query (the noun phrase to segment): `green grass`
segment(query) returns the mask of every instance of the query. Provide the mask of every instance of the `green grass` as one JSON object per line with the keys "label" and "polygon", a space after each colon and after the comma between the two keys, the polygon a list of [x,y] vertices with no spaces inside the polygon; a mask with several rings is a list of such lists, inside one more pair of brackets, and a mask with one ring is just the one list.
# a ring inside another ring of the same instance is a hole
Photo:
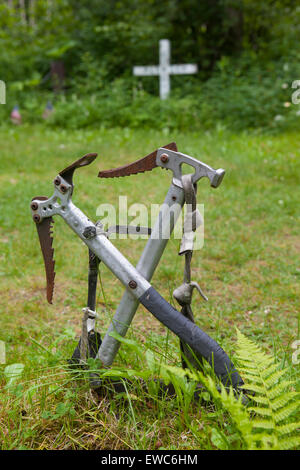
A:
{"label": "green grass", "polygon": [[[32,196],[52,194],[54,178],[60,170],[87,152],[98,152],[99,157],[92,165],[77,172],[75,178],[74,202],[95,221],[96,209],[103,201],[118,205],[118,195],[128,195],[128,205],[138,202],[148,205],[162,202],[170,182],[170,173],[159,170],[122,179],[101,180],[96,177],[99,170],[112,168],[138,159],[160,146],[175,140],[180,151],[200,159],[213,166],[226,168],[226,176],[220,188],[214,191],[204,179],[198,184],[198,202],[205,204],[205,241],[203,249],[195,253],[193,260],[193,279],[198,281],[210,301],[206,303],[194,294],[193,307],[197,324],[221,344],[227,352],[232,352],[236,334],[235,327],[273,354],[285,365],[290,366],[291,376],[297,377],[297,365],[291,365],[292,343],[299,337],[299,317],[300,237],[299,233],[300,175],[299,136],[295,133],[274,136],[234,135],[220,129],[213,132],[193,133],[134,131],[127,129],[68,131],[23,126],[19,128],[0,127],[0,261],[0,340],[5,341],[7,364],[20,363],[26,366],[17,386],[9,391],[5,386],[5,377],[0,375],[2,390],[0,394],[0,447],[4,449],[28,448],[39,449],[158,449],[216,449],[213,429],[217,428],[230,435],[230,424],[222,411],[194,404],[182,412],[180,400],[161,401],[150,391],[146,394],[137,388],[129,390],[127,396],[97,400],[90,392],[84,380],[79,384],[70,377],[64,365],[80,333],[81,309],[86,302],[87,249],[62,221],[55,218],[56,287],[53,307],[46,304],[43,265],[35,227],[31,219],[29,206]],[[139,308],[129,333],[148,349],[174,365],[179,364],[177,339],[143,309]],[[152,282],[161,294],[171,301],[171,293],[182,281],[183,259],[177,255],[179,240],[170,242]],[[102,265],[101,276],[105,297],[100,289],[98,304],[100,332],[107,327],[122,295],[123,287]],[[116,360],[116,366],[127,368],[148,367],[124,344]],[[138,260],[144,241],[118,240],[114,243],[134,264]],[[0,365],[0,374],[6,366]]]}

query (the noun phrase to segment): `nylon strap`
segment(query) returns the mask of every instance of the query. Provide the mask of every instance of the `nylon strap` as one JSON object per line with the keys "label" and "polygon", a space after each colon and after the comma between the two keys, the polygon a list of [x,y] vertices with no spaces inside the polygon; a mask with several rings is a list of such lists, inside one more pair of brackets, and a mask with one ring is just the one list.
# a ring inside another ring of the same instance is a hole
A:
{"label": "nylon strap", "polygon": [[195,230],[201,225],[202,221],[201,216],[197,208],[196,191],[197,193],[197,185],[192,183],[192,174],[182,175],[182,183],[185,196],[186,212],[183,229],[183,235],[180,247],[179,254],[180,255],[186,254],[188,252],[192,253],[193,249],[194,242]]}
{"label": "nylon strap", "polygon": [[192,174],[182,175],[182,183],[185,196],[186,212],[183,229],[183,235],[179,251],[179,255],[185,255],[184,282],[189,283],[191,282],[191,261],[192,259],[195,231],[201,224],[201,216],[197,208],[197,202],[196,197],[197,189],[197,185],[192,183]]}
{"label": "nylon strap", "polygon": [[[182,184],[185,196],[186,212],[183,227],[183,235],[180,247],[179,254],[180,256],[185,255],[185,261],[183,283],[180,287],[175,290],[173,294],[175,298],[181,306],[181,313],[190,320],[195,323],[191,305],[193,288],[196,288],[204,298],[206,298],[197,283],[191,281],[191,262],[193,254],[194,239],[196,229],[201,225],[202,221],[201,216],[197,208],[197,202],[196,198],[197,190],[197,185],[192,183],[192,174],[182,175]],[[187,368],[187,362],[197,369],[198,369],[203,360],[202,356],[196,354],[182,341],[180,341],[180,346],[182,354],[182,367]]]}

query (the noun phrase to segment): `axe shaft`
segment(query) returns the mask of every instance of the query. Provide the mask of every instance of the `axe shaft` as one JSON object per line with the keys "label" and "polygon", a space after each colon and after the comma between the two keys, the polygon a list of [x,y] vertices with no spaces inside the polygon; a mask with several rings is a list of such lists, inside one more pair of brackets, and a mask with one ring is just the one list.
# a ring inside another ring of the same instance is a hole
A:
{"label": "axe shaft", "polygon": [[[164,229],[169,229],[171,234],[174,228],[184,202],[184,193],[183,189],[171,184],[163,205],[158,216],[150,238],[147,243],[136,267],[137,271],[146,279],[150,281],[160,260],[167,243],[169,239],[158,236],[166,230]],[[113,362],[121,343],[116,339],[110,336],[111,332],[115,331],[119,334],[124,337],[131,323],[139,304],[139,300],[127,289],[124,293],[114,317],[101,344],[97,357],[102,361],[105,366],[110,366]],[[171,218],[165,216],[165,212],[170,208],[174,208],[176,204],[177,206],[173,213],[174,215],[171,220],[170,224],[167,222]],[[166,222],[168,223],[168,227],[164,226]]]}
{"label": "axe shaft", "polygon": [[[135,268],[131,264],[103,234],[98,235],[90,228],[97,229],[80,209],[70,201],[67,210],[61,214],[70,227],[74,230],[98,258],[103,261],[134,297],[140,302],[160,321],[198,354],[206,359],[214,368],[216,374],[225,386],[231,384],[236,388],[244,383],[226,353],[217,343],[191,321],[175,309],[154,289],[146,278]],[[167,242],[168,238],[162,237],[157,244],[155,260],[147,272],[151,276]],[[162,224],[164,219],[162,211],[152,233],[159,231],[160,219]],[[169,190],[166,200],[168,200],[171,207],[170,198],[175,205],[173,188]],[[172,225],[169,230],[173,229],[180,210],[175,210]],[[177,202],[180,209],[180,201],[183,205],[184,194],[178,194]],[[111,349],[112,358],[118,349],[118,344]],[[125,318],[121,318],[119,323],[127,326]],[[132,303],[133,313],[136,308],[136,303]],[[84,234],[88,234],[87,238]]]}
{"label": "axe shaft", "polygon": [[[67,209],[60,213],[62,217],[70,227],[82,240],[88,247],[114,274],[127,288],[132,280],[137,286],[131,291],[134,291],[134,295],[139,298],[145,291],[151,287],[148,281],[141,275],[138,272],[114,245],[108,240],[104,234],[98,235],[96,233],[96,227],[84,213],[70,201],[69,201]],[[89,236],[92,231],[96,235]]]}

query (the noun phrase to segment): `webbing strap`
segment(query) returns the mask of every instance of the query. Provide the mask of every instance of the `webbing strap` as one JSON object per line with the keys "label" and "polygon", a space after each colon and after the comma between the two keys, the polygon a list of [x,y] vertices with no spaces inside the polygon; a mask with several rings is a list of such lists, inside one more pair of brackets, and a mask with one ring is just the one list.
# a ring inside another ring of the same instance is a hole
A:
{"label": "webbing strap", "polygon": [[186,213],[184,221],[183,231],[183,235],[179,251],[179,255],[185,254],[193,251],[194,242],[195,230],[201,225],[202,221],[200,213],[197,208],[196,191],[197,193],[197,185],[192,183],[192,174],[182,175],[182,183],[185,195]]}
{"label": "webbing strap", "polygon": [[[182,175],[182,183],[185,195],[186,213],[183,228],[183,235],[180,247],[179,254],[180,256],[185,255],[185,261],[183,283],[180,287],[174,290],[173,294],[175,298],[182,307],[181,313],[190,320],[195,323],[191,305],[193,288],[196,288],[203,298],[207,299],[201,290],[200,286],[195,282],[191,282],[191,263],[193,252],[195,232],[202,222],[201,216],[197,208],[197,202],[196,198],[197,190],[197,185],[192,183],[192,174]],[[193,352],[191,350],[183,341],[180,341],[180,346],[182,353],[182,364],[183,368],[187,367],[186,359],[194,368],[199,368],[199,363],[201,364],[203,359],[200,355]]]}
{"label": "webbing strap", "polygon": [[89,317],[89,313],[88,309],[84,309],[84,311],[82,321],[82,328],[80,346],[80,363],[85,365],[87,357],[88,341],[88,337],[87,322]]}

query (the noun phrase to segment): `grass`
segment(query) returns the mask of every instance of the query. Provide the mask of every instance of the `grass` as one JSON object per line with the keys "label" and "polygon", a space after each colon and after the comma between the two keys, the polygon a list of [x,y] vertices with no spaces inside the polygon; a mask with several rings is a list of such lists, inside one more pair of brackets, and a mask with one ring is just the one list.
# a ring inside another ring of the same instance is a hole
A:
{"label": "grass", "polygon": [[[205,203],[205,243],[203,249],[195,253],[193,260],[193,278],[198,281],[210,301],[206,303],[194,294],[193,307],[197,323],[230,353],[235,348],[235,325],[245,334],[276,356],[283,364],[291,366],[291,375],[296,377],[298,367],[291,364],[292,344],[299,336],[299,286],[300,264],[299,207],[300,158],[299,137],[296,133],[268,136],[229,133],[222,129],[201,134],[136,131],[128,129],[64,131],[38,127],[23,126],[18,128],[0,127],[0,251],[0,340],[5,341],[7,364],[24,364],[23,373],[12,389],[8,390],[3,372],[6,365],[0,365],[0,379],[2,386],[0,393],[0,448],[5,449],[216,449],[213,429],[220,429],[230,436],[230,424],[221,410],[196,404],[186,405],[180,400],[160,400],[154,391],[141,392],[137,385],[121,396],[97,399],[89,390],[86,381],[76,382],[66,370],[65,359],[70,357],[80,331],[81,311],[86,299],[87,250],[71,231],[56,217],[55,224],[56,287],[53,307],[46,304],[43,265],[38,241],[30,215],[29,204],[34,195],[52,195],[52,180],[60,170],[87,152],[98,152],[99,156],[94,164],[77,172],[75,178],[74,202],[95,221],[97,206],[105,201],[118,206],[118,195],[128,195],[128,205],[137,202],[146,204],[162,202],[170,181],[170,173],[159,170],[123,179],[101,180],[96,177],[99,170],[112,168],[140,158],[159,146],[175,140],[180,150],[211,165],[226,168],[226,176],[220,188],[214,191],[203,179],[198,186],[198,203]],[[175,365],[180,363],[177,339],[140,306],[128,335],[137,340],[147,350]],[[153,279],[153,285],[171,302],[171,293],[182,281],[183,259],[177,256],[179,240],[171,241]],[[99,289],[98,308],[101,317],[97,325],[100,332],[107,327],[124,290],[103,265],[101,275],[103,290]],[[130,348],[123,345],[117,357],[116,368],[144,368],[148,365]],[[138,260],[144,241],[116,240],[115,244],[134,264]],[[238,440],[232,447],[239,448]]]}

